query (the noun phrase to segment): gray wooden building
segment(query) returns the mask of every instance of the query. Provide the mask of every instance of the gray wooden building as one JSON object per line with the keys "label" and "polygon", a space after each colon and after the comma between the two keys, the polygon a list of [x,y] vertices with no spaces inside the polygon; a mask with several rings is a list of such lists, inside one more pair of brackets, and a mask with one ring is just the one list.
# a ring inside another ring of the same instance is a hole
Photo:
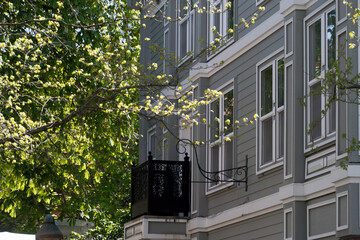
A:
{"label": "gray wooden building", "polygon": [[[360,72],[360,50],[347,48],[350,32],[358,32],[358,22],[354,24],[348,16],[353,10],[341,0],[231,0],[231,7],[226,7],[228,0],[166,0],[151,1],[143,1],[143,14],[169,16],[178,21],[168,21],[163,18],[151,18],[141,21],[147,26],[141,29],[141,38],[144,45],[141,52],[141,63],[145,65],[157,62],[159,71],[169,73],[178,72],[182,65],[190,66],[182,69],[180,79],[183,95],[192,90],[191,99],[201,98],[206,89],[220,90],[223,95],[193,112],[193,117],[206,118],[208,124],[190,125],[178,116],[166,117],[167,128],[157,121],[140,117],[140,163],[138,173],[133,175],[133,219],[125,225],[125,240],[141,239],[238,240],[260,239],[265,240],[360,239],[360,157],[357,149],[348,153],[349,139],[360,139],[360,105],[343,101],[330,102],[328,94],[319,91],[327,72],[334,67],[333,62],[340,53],[351,59],[353,69],[348,74],[350,78]],[[177,151],[174,134],[181,138],[205,143],[195,148],[185,145],[190,159],[188,164],[184,154]],[[153,170],[159,177],[159,168],[171,173],[171,177],[163,177],[161,181],[174,181],[166,187],[159,187],[150,176]],[[156,52],[147,47],[153,44],[163,47],[168,55],[173,54],[178,61],[174,64],[169,64]],[[217,51],[204,51],[221,33],[222,39]],[[163,200],[158,198],[168,188],[177,193]],[[260,12],[254,24],[250,21],[261,5],[266,9]],[[243,123],[247,120],[248,126],[234,127],[236,121]],[[242,17],[249,23],[249,27],[240,27]],[[152,155],[152,163],[147,162],[149,150]],[[135,7],[135,0],[129,0],[128,5]],[[358,6],[358,0],[349,0],[354,6]],[[250,124],[254,114],[258,114],[257,120]],[[223,130],[230,118],[230,127]],[[339,166],[346,161],[347,169]],[[212,26],[216,26],[217,34],[211,30]],[[210,9],[220,9],[213,13]]]}

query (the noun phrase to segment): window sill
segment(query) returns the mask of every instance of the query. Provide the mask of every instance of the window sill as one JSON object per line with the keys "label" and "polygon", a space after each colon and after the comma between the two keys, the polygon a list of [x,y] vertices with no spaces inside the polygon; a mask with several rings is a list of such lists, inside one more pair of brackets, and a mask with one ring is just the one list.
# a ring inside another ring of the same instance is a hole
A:
{"label": "window sill", "polygon": [[215,193],[230,187],[234,185],[234,182],[225,182],[223,183],[219,183],[218,185],[210,187],[209,188],[207,184],[206,196],[207,194],[207,196]]}
{"label": "window sill", "polygon": [[284,160],[282,159],[275,162],[272,162],[262,166],[258,167],[257,167],[256,171],[256,175],[259,175],[274,169],[279,167],[282,166],[283,166]]}
{"label": "window sill", "polygon": [[[177,65],[179,67],[186,63],[187,62],[193,57],[193,53],[191,54],[186,56],[180,59],[182,60],[178,62]],[[178,57],[179,59],[181,58],[179,57]]]}
{"label": "window sill", "polygon": [[330,137],[326,138],[321,138],[313,142],[308,143],[306,148],[304,149],[304,153],[306,157],[315,153],[318,151],[324,150],[325,148],[330,147],[334,144],[336,139],[333,133]]}
{"label": "window sill", "polygon": [[207,56],[207,61],[209,61],[216,56],[225,49],[235,42],[234,37],[234,36],[232,37],[226,41],[226,44],[225,44],[219,48],[217,50],[215,53],[208,53]]}

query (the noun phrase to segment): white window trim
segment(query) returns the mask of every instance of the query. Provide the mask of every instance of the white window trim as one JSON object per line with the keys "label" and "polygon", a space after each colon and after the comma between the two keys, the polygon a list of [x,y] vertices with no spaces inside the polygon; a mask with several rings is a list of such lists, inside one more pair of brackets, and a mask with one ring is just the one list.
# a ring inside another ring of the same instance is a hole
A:
{"label": "white window trim", "polygon": [[344,1],[342,0],[336,0],[336,25],[339,25],[344,22],[348,19],[347,15],[348,11],[348,9],[347,5],[343,5],[345,8],[345,15],[342,19],[338,19],[339,15],[338,8],[339,4],[344,4],[342,2]]}
{"label": "white window trim", "polygon": [[[284,209],[284,217],[283,215],[284,219],[284,240],[292,240],[293,238],[294,231],[293,216],[293,212],[292,208],[286,208],[288,209]],[[287,221],[286,216],[289,213],[291,213],[292,218],[291,225],[291,230],[292,236],[290,238],[286,238],[286,233],[287,235],[286,228],[286,223],[287,225],[286,219]]]}
{"label": "white window trim", "polygon": [[[284,179],[287,179],[292,178],[292,169],[290,170],[290,174],[286,175],[287,163],[288,160],[291,161],[291,158],[288,159],[286,156],[287,156],[287,146],[286,142],[287,130],[287,116],[285,111],[287,108],[287,85],[288,79],[287,72],[287,68],[291,66],[293,67],[292,72],[292,79],[294,82],[294,71],[293,60],[291,60],[284,65],[284,108],[285,106],[284,115]],[[293,166],[293,164],[290,165]]]}
{"label": "white window trim", "polygon": [[[193,33],[194,27],[193,20],[194,22],[195,11],[189,7],[186,14],[185,15],[177,24],[177,29],[176,33],[177,37],[177,52],[176,56],[181,60],[178,63],[179,67],[181,65],[193,56],[193,52],[191,54],[187,54],[188,53],[192,51],[193,51],[193,45],[194,45],[193,40]],[[180,56],[181,46],[180,48],[181,42],[181,34],[180,26],[186,21],[188,21],[187,27],[187,31],[186,48],[186,55],[183,57]],[[176,1],[177,7],[180,11],[181,12],[179,1],[184,1],[182,0],[178,0]],[[177,14],[179,18],[179,11]]]}
{"label": "white window trim", "polygon": [[[207,122],[206,129],[207,127],[206,135],[207,143],[206,160],[207,158],[206,165],[206,169],[209,170],[212,168],[211,163],[212,161],[210,151],[212,146],[220,142],[221,143],[220,147],[222,146],[224,145],[226,137],[232,137],[232,141],[234,144],[234,128],[233,132],[227,135],[223,136],[223,134],[220,135],[218,140],[210,144],[210,128],[208,127],[211,103],[218,99],[213,99],[208,105],[206,109],[206,114]],[[220,182],[212,187],[210,182],[206,184],[206,195],[213,194],[211,193],[217,192],[230,186],[234,185],[234,182]],[[223,97],[227,92],[234,91],[234,79],[231,80],[219,87],[217,90],[225,89],[221,92]],[[220,148],[219,153],[219,170],[224,170],[224,151]],[[220,112],[221,114],[224,104],[222,96],[220,99],[220,106],[219,113],[220,119],[222,118]],[[223,130],[223,120],[220,120],[219,128]],[[234,167],[235,154],[233,154],[233,158],[232,163]],[[234,114],[233,118],[235,121],[235,107],[234,105],[233,115]],[[233,152],[234,150],[236,148],[233,148]],[[235,95],[234,96],[235,99]]]}
{"label": "white window trim", "polygon": [[169,20],[168,22],[167,17],[169,17],[167,14],[167,10],[169,6],[168,7],[169,0],[165,0],[167,1],[164,1],[163,9],[164,17],[165,17],[164,22],[164,27],[165,27],[169,24]]}
{"label": "white window trim", "polygon": [[169,49],[166,49],[166,34],[169,34],[169,28],[167,28],[164,30],[163,39],[164,54],[163,65],[163,73],[166,73],[166,68],[169,66],[166,66],[167,62],[167,58],[169,57],[168,55]]}
{"label": "white window trim", "polygon": [[[148,153],[151,151],[151,136],[154,135],[155,135],[155,141],[156,139],[156,125],[153,126],[147,130],[147,155],[148,157]],[[155,146],[155,153],[153,152],[152,151],[152,156],[155,161],[156,157],[156,145]]]}
{"label": "white window trim", "polygon": [[347,224],[345,225],[339,226],[339,198],[344,197],[346,196],[347,202],[347,206],[346,210],[347,214],[347,218],[350,218],[349,217],[349,206],[348,191],[343,191],[345,192],[337,193],[336,196],[336,231],[338,231],[343,230],[348,228],[349,220],[350,219],[347,219]]}
{"label": "white window trim", "polygon": [[258,6],[267,0],[256,0],[256,6]]}
{"label": "white window trim", "polygon": [[[275,116],[278,118],[278,111],[276,111],[277,107],[273,107],[273,110],[264,116],[260,116],[261,107],[260,94],[261,93],[260,89],[261,87],[260,82],[261,72],[265,69],[272,65],[273,67],[273,79],[276,79],[273,82],[273,87],[276,91],[273,91],[273,101],[275,101],[275,105],[278,101],[277,96],[277,84],[278,84],[276,67],[279,60],[284,59],[284,55],[279,56],[275,58],[275,56],[279,54],[284,51],[284,46],[275,51],[256,65],[256,90],[257,88],[256,96],[256,111],[260,117],[257,122],[256,133],[257,138],[256,149],[256,174],[258,175],[270,170],[278,167],[283,165],[286,152],[285,142],[286,132],[286,107],[286,77],[284,80],[284,105],[279,111],[284,111],[284,157],[277,159],[276,155],[278,150],[278,133],[277,129],[278,120],[273,121],[273,146],[272,148],[276,150],[273,153],[272,161],[266,164],[260,165],[261,158],[261,125],[261,121],[267,118]],[[284,65],[284,78],[286,69]],[[269,63],[263,64],[269,61]]]}
{"label": "white window trim", "polygon": [[[326,17],[329,12],[337,9],[333,6],[322,12],[311,20],[307,22],[309,18],[314,16],[319,11],[327,6],[332,1],[328,1],[320,7],[315,12],[304,19],[304,24],[306,31],[306,39],[304,43],[306,51],[304,51],[304,55],[306,55],[306,70],[304,74],[305,83],[304,90],[304,94],[306,97],[306,101],[307,105],[306,110],[305,124],[305,128],[304,149],[305,153],[312,151],[314,148],[323,146],[325,140],[326,143],[331,142],[336,140],[335,136],[336,129],[333,133],[328,133],[328,121],[329,115],[327,112],[324,118],[323,116],[320,121],[321,125],[321,137],[311,142],[311,136],[307,133],[309,129],[310,119],[310,87],[322,81],[321,79],[323,79],[327,70],[327,44],[325,36],[327,25]],[[321,71],[320,75],[316,78],[310,80],[308,72],[310,67],[309,56],[309,29],[312,24],[319,20],[321,18],[321,43],[326,46],[321,48]],[[321,94],[321,109],[325,109],[326,100],[326,96],[323,94]]]}
{"label": "white window trim", "polygon": [[336,233],[336,231],[332,231],[325,233],[320,234],[312,236],[309,236],[310,233],[308,232],[310,231],[309,226],[310,221],[309,216],[310,210],[313,209],[327,205],[334,203],[335,203],[335,199],[331,199],[325,201],[310,205],[307,206],[307,238],[308,240],[312,240],[321,238],[335,235]]}
{"label": "white window trim", "polygon": [[165,156],[165,148],[168,148],[168,143],[166,144],[164,143],[168,142],[168,138],[166,137],[165,136],[162,140],[162,159],[165,160],[170,160],[166,158],[168,158],[168,156]]}
{"label": "white window trim", "polygon": [[[224,37],[224,36],[228,35],[228,11],[229,10],[225,9],[225,4],[229,1],[227,0],[209,0],[208,3],[208,27],[207,25],[208,33],[208,43],[210,44],[215,40],[214,35],[212,30],[210,29],[214,26],[213,22],[214,22],[213,14],[210,13],[211,7],[211,6],[215,5],[220,4],[220,11],[221,9],[220,18],[220,29],[216,29],[216,31]],[[226,44],[218,47],[215,53],[209,52],[208,57],[207,55],[207,60],[211,59],[234,41],[234,35],[229,38],[225,38],[226,42]],[[234,5],[233,8],[233,12],[235,8],[235,6]],[[234,0],[233,4],[235,5],[235,0]],[[233,14],[234,19],[235,18],[235,14]]]}
{"label": "white window trim", "polygon": [[[345,157],[349,155],[346,152],[340,155],[339,156],[338,149],[338,144],[337,140],[340,138],[338,129],[339,127],[339,123],[340,122],[336,121],[336,158],[337,160],[345,158]],[[338,37],[345,32],[345,36],[347,37],[347,27],[345,27],[338,31],[337,32],[336,38],[337,44],[337,48],[339,48]],[[339,109],[338,111],[339,105],[339,101],[337,101],[336,104],[336,114],[337,112],[336,120],[338,120],[338,115]],[[348,105],[346,102],[346,109],[345,107],[346,115],[347,117],[348,115]],[[348,128],[349,124],[347,122],[346,125],[346,133],[350,132],[348,130]],[[347,50],[347,43],[345,43],[345,50]],[[345,57],[347,57],[347,51],[345,51]],[[348,147],[348,143],[346,140],[346,148]],[[336,57],[338,57],[338,50],[336,53]],[[346,116],[346,120],[348,120],[347,118]],[[360,105],[359,106],[360,108]],[[359,130],[360,132],[360,129]]]}
{"label": "white window trim", "polygon": [[[294,47],[294,27],[293,18],[291,18],[285,22],[284,25],[284,36],[285,42],[284,44],[285,48],[285,52],[284,50],[285,56],[283,57],[287,58],[293,55]],[[292,49],[291,51],[287,53],[287,44],[288,46],[287,41],[288,43],[287,34],[287,26],[290,24],[292,24]]]}
{"label": "white window trim", "polygon": [[[191,152],[189,153],[191,165],[191,179],[194,181],[198,180],[196,179],[195,178],[195,168],[196,170],[198,169],[197,162],[194,155],[194,150],[192,146],[191,145],[190,150]],[[195,195],[199,196],[199,195],[195,190],[194,184],[192,184],[191,189],[191,200],[190,204],[191,212],[192,215],[197,213],[198,212],[197,208],[196,203],[194,200]],[[193,125],[191,128],[191,141],[196,141],[199,139],[194,139],[195,133],[194,134],[195,130]],[[198,170],[197,172],[199,173]],[[198,197],[197,198],[198,200]]]}

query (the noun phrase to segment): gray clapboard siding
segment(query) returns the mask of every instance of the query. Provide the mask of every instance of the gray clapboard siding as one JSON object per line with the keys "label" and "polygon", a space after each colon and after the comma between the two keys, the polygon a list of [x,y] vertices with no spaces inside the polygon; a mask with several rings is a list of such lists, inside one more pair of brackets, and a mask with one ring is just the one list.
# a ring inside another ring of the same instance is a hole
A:
{"label": "gray clapboard siding", "polygon": [[[265,5],[266,11],[260,13],[256,21],[255,20],[255,24],[251,24],[251,27],[247,28],[243,28],[243,24],[239,24],[239,26],[241,26],[238,36],[239,39],[243,37],[247,33],[251,31],[254,27],[260,24],[273,15],[279,10],[280,6],[279,4],[280,0],[274,0],[270,1],[266,1]],[[237,7],[238,13],[237,18],[239,23],[242,18],[245,18],[247,22],[251,22],[251,16],[256,12],[258,8],[255,3],[255,0],[244,0],[246,1],[241,1],[238,8]]]}
{"label": "gray clapboard siding", "polygon": [[278,240],[283,239],[283,214],[282,210],[281,210],[270,213],[241,222],[227,226],[220,229],[209,232],[208,237],[209,240],[237,240],[241,239],[252,240],[258,239],[265,240]]}
{"label": "gray clapboard siding", "polygon": [[[283,168],[281,167],[258,176],[256,175],[255,170],[256,163],[255,158],[256,134],[255,125],[240,128],[235,134],[236,137],[241,136],[241,138],[236,140],[237,149],[235,159],[240,162],[245,157],[244,152],[251,153],[249,157],[249,188],[248,192],[239,194],[236,190],[238,188],[234,186],[232,190],[222,191],[208,196],[209,204],[208,202],[209,214],[214,214],[236,206],[247,199],[255,200],[277,192],[283,181]],[[245,95],[246,96],[238,100],[238,107],[235,115],[240,116],[237,120],[242,121],[242,117],[246,117],[251,118],[256,110],[256,64],[276,50],[283,46],[283,29],[280,29],[262,42],[252,49],[245,53],[233,62],[220,71],[213,75],[210,79],[210,86],[213,90],[225,83],[227,79],[237,76],[235,84],[238,84],[238,97]],[[246,141],[241,139],[251,140],[253,141]],[[244,74],[247,77],[243,78]]]}

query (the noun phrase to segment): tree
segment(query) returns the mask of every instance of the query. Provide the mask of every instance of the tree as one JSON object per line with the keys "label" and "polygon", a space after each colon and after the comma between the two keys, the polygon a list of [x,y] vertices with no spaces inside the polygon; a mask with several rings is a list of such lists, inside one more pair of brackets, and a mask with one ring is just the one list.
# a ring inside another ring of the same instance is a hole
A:
{"label": "tree", "polygon": [[[160,90],[167,87],[173,90],[176,96],[180,96],[181,86],[178,85],[183,70],[191,68],[192,64],[209,51],[215,51],[224,37],[213,29],[216,36],[213,43],[206,47],[189,64],[185,64],[172,75],[163,74],[157,67],[157,63],[150,63],[146,66],[141,66],[138,60],[140,48],[139,38],[140,18],[156,18],[162,20],[175,21],[162,13],[156,16],[140,15],[139,11],[128,9],[125,0],[93,0],[71,1],[39,0],[13,1],[3,0],[0,5],[0,184],[1,211],[8,213],[12,216],[28,216],[24,222],[24,226],[34,226],[47,212],[56,213],[61,217],[83,218],[100,224],[103,219],[114,220],[120,218],[126,220],[128,216],[130,173],[131,164],[137,161],[137,142],[138,114],[161,121],[164,116],[175,114],[186,119],[188,110],[209,103],[209,99],[220,96],[219,92],[208,90],[203,98],[193,102],[187,101],[185,94],[180,97],[178,102],[168,101],[161,95]],[[179,60],[172,55],[162,54],[176,67]],[[164,53],[164,50],[153,44],[150,48],[159,53]],[[144,92],[149,96],[144,99],[139,99],[139,91]],[[250,24],[243,18],[240,23],[246,27]],[[257,13],[249,21],[255,21]]]}
{"label": "tree", "polygon": [[129,201],[129,170],[132,162],[136,161],[137,151],[136,143],[137,133],[137,108],[138,90],[134,85],[138,84],[137,60],[139,53],[139,30],[138,11],[126,9],[126,1],[3,1],[0,5],[0,153],[1,210],[13,215],[27,215],[28,225],[33,225],[48,211],[57,212],[60,217],[80,217],[95,220],[105,211],[109,219],[115,219],[124,214],[122,209],[127,209]]}

